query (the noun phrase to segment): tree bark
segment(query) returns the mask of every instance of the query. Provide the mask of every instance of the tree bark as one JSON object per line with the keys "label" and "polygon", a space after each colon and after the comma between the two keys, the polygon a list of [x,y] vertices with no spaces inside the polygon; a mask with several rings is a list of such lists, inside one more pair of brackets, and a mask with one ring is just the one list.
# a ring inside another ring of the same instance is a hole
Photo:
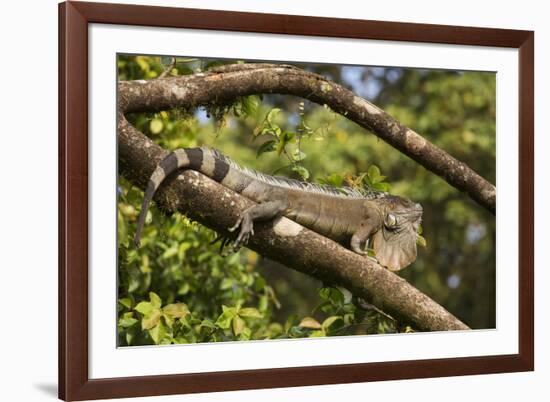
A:
{"label": "tree bark", "polygon": [[[410,323],[415,327],[425,331],[464,330],[469,328],[437,303],[398,276],[369,259],[348,250],[338,244],[284,217],[273,222],[255,223],[255,235],[251,238],[248,247],[267,257],[328,283],[342,286],[404,323]],[[228,237],[234,236],[227,229],[235,223],[240,213],[253,202],[195,171],[188,170],[165,182],[155,196],[155,201],[167,213],[178,211]],[[121,174],[143,190],[152,172],[167,152],[128,123],[124,116],[120,113],[118,131],[119,165]]]}
{"label": "tree bark", "polygon": [[185,76],[152,80],[125,81],[119,82],[119,107],[124,113],[165,110],[175,108],[191,109],[200,106],[230,104],[240,97],[255,94],[275,93],[295,95],[323,105],[327,105],[332,109],[370,131],[426,168],[441,177],[454,187],[469,194],[471,198],[494,214],[496,207],[496,188],[464,163],[459,161],[409,128],[403,125],[381,109],[342,86],[317,75],[292,66],[263,64],[234,64],[213,69],[206,72]]}

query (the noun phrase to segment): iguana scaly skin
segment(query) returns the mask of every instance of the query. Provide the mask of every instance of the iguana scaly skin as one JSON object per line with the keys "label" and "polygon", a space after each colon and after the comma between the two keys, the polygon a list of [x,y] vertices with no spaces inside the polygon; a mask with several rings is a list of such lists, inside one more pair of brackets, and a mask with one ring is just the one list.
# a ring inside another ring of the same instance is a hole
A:
{"label": "iguana scaly skin", "polygon": [[151,176],[145,194],[137,226],[135,241],[138,246],[148,207],[156,191],[167,176],[179,170],[190,169],[200,172],[225,186],[257,203],[244,211],[230,231],[241,229],[234,243],[236,248],[246,244],[253,231],[253,222],[258,221],[266,221],[283,215],[320,234],[339,242],[359,254],[366,255],[365,247],[368,242],[380,264],[392,270],[400,270],[415,261],[417,252],[416,248],[417,230],[421,221],[422,207],[406,199],[386,193],[345,187],[340,188],[298,181],[286,178],[266,175],[240,166],[230,159],[214,149],[204,147],[179,149],[172,152],[162,160]]}

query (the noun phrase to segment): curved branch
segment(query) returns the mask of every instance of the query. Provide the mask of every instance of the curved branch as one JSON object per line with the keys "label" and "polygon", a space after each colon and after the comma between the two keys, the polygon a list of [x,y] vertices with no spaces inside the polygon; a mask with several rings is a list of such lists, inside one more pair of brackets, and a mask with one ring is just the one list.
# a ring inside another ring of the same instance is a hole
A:
{"label": "curved branch", "polygon": [[342,86],[317,75],[292,66],[263,64],[236,64],[217,68],[207,72],[172,78],[119,82],[119,106],[121,111],[126,112],[158,111],[174,108],[192,108],[203,105],[222,104],[231,103],[239,97],[255,94],[274,93],[295,95],[329,107],[370,131],[426,168],[441,177],[458,190],[467,192],[471,198],[494,214],[496,206],[496,188],[464,163],[459,161],[412,130],[403,125],[381,109]]}
{"label": "curved branch", "polygon": [[[419,329],[431,331],[469,329],[466,325],[403,279],[372,261],[350,251],[336,243],[285,218],[273,222],[255,224],[255,234],[247,246],[263,255],[325,282],[340,285],[403,322],[412,324]],[[226,229],[234,224],[240,212],[254,203],[195,171],[185,171],[177,177],[167,180],[155,197],[157,204],[167,213],[178,210],[195,220],[227,236],[233,236]],[[143,189],[154,169],[167,152],[130,125],[121,113],[119,117],[118,137],[119,166],[124,177]]]}

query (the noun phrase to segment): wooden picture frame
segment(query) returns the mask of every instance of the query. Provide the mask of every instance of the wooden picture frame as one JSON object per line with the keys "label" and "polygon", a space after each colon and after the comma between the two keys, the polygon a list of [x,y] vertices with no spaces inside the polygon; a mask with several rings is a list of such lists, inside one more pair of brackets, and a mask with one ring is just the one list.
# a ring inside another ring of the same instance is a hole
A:
{"label": "wooden picture frame", "polygon": [[[372,21],[160,7],[94,3],[66,2],[59,5],[59,398],[66,400],[75,400],[156,395],[328,384],[525,371],[534,370],[534,283],[533,272],[534,260],[534,162],[534,32],[527,31]],[[507,355],[285,368],[206,373],[91,379],[88,374],[88,94],[88,26],[92,23],[233,31],[379,40],[519,48],[519,226],[521,233],[519,240],[519,354]]]}

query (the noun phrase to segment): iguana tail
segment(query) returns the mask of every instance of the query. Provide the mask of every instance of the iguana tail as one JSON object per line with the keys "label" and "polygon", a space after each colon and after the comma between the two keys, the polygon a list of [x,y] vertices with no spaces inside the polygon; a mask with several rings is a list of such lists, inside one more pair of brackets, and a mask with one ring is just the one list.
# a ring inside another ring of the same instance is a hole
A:
{"label": "iguana tail", "polygon": [[[209,153],[207,149],[197,148],[187,148],[176,150],[167,155],[159,164],[151,176],[146,189],[138,221],[134,240],[136,247],[140,247],[141,235],[151,200],[159,187],[166,178],[171,174],[181,169],[190,169],[202,172],[207,167],[203,165],[203,156],[204,152]],[[210,163],[210,158],[206,158]]]}

